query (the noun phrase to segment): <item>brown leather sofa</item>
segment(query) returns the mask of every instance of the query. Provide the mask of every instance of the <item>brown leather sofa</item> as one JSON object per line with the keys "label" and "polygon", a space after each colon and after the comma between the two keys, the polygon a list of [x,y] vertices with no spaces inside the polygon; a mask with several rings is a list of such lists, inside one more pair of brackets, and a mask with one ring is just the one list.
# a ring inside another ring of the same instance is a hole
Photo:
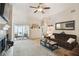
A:
{"label": "brown leather sofa", "polygon": [[[53,33],[54,36],[55,36],[55,39],[52,39],[53,41],[57,42],[59,46],[60,46],[66,49],[72,50],[73,48],[76,47],[76,45],[78,45],[78,43],[77,43],[77,36],[76,35],[71,35],[71,34]],[[70,43],[67,42],[68,39],[70,38],[74,38],[76,40],[74,42],[70,44]],[[51,39],[51,38],[50,38]]]}

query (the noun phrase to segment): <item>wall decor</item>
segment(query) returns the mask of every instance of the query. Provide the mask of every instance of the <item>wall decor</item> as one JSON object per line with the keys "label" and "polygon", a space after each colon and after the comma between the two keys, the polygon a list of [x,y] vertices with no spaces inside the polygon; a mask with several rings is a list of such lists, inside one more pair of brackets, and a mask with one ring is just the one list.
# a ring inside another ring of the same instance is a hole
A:
{"label": "wall decor", "polygon": [[31,29],[38,28],[40,29],[40,26],[36,24],[32,24]]}
{"label": "wall decor", "polygon": [[75,21],[73,20],[71,21],[59,22],[55,24],[55,29],[58,30],[75,30]]}

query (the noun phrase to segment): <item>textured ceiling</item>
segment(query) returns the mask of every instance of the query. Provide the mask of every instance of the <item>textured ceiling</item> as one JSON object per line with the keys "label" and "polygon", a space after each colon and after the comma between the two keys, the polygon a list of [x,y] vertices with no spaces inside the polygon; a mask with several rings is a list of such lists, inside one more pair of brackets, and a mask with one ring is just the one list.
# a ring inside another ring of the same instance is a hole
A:
{"label": "textured ceiling", "polygon": [[34,19],[39,20],[43,19],[42,18],[47,16],[48,17],[52,15],[56,14],[64,10],[69,8],[70,7],[75,6],[79,6],[79,4],[75,4],[69,3],[71,4],[65,3],[46,3],[42,5],[50,7],[52,8],[48,10],[45,10],[45,14],[39,13],[40,12],[36,13],[32,13],[34,12],[34,9],[28,7],[31,6],[37,6],[39,4],[35,3],[15,3],[11,5],[13,5],[13,16],[14,24],[27,24],[28,22],[28,20]]}

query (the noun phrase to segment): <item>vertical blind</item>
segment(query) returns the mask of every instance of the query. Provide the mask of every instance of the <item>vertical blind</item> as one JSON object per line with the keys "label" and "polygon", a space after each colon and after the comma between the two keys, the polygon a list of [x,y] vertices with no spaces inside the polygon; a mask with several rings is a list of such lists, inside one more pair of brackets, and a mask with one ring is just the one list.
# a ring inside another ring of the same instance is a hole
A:
{"label": "vertical blind", "polygon": [[19,36],[25,36],[23,35],[28,34],[28,28],[29,30],[28,26],[24,25],[15,25],[14,28],[14,33],[18,35]]}

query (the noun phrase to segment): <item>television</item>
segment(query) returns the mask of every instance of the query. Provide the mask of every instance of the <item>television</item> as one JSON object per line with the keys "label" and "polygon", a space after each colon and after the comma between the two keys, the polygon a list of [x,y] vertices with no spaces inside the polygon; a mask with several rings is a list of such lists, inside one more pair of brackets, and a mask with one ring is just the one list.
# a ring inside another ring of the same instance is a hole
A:
{"label": "television", "polygon": [[4,14],[5,7],[5,3],[0,3],[0,16],[6,21],[8,20],[3,16]]}

